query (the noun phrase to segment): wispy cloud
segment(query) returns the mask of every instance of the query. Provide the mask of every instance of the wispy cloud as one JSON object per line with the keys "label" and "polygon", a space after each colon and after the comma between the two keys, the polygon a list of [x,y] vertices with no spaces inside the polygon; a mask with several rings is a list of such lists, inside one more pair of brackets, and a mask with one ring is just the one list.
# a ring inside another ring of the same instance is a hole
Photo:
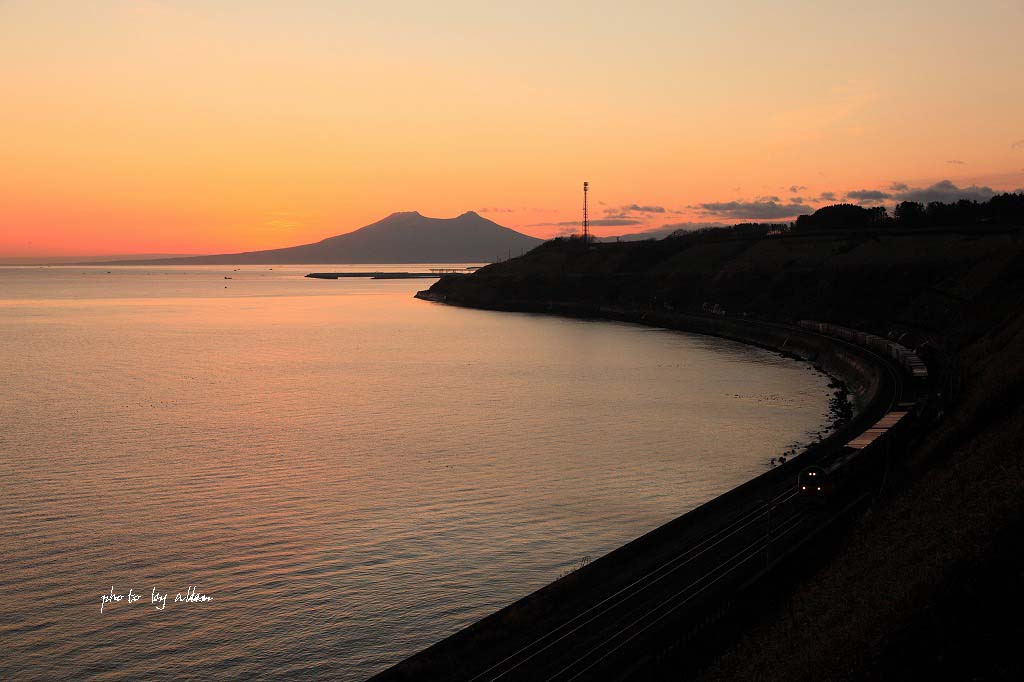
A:
{"label": "wispy cloud", "polygon": [[956,165],[965,165],[965,162],[961,160],[951,159],[953,160],[947,160],[946,163]]}
{"label": "wispy cloud", "polygon": [[915,201],[925,203],[932,201],[954,202],[960,199],[965,199],[979,201],[985,201],[993,197],[997,193],[990,187],[973,185],[965,187],[959,187],[949,180],[943,180],[925,188],[908,188],[894,195],[896,199],[907,201]]}
{"label": "wispy cloud", "polygon": [[654,205],[639,205],[635,203],[620,207],[619,211],[626,212],[657,213],[665,213],[666,209],[662,206]]}
{"label": "wispy cloud", "polygon": [[590,224],[594,226],[618,226],[644,224],[643,220],[631,218],[606,218],[602,219],[591,220]]}
{"label": "wispy cloud", "polygon": [[878,190],[869,190],[865,189],[851,191],[846,194],[847,199],[868,203],[877,203],[893,197],[890,193]]}
{"label": "wispy cloud", "polygon": [[1014,142],[1010,144],[1010,148],[1013,149],[1024,149],[1024,139],[1022,139]]}
{"label": "wispy cloud", "polygon": [[[638,219],[624,218],[603,218],[589,221],[590,226],[623,226],[644,224],[644,221]],[[580,220],[572,221],[550,222],[534,223],[526,227],[569,227],[576,226],[582,228],[582,224]]]}
{"label": "wispy cloud", "polygon": [[800,203],[781,203],[773,197],[767,200],[716,202],[711,202],[699,204],[695,207],[707,214],[732,219],[778,219],[796,216],[814,211],[810,206]]}
{"label": "wispy cloud", "polygon": [[640,217],[635,214],[663,214],[667,212],[664,206],[658,205],[643,205],[636,203],[631,203],[625,205],[614,207],[609,207],[604,209],[604,214],[606,218],[619,218]]}
{"label": "wispy cloud", "polygon": [[807,187],[802,185],[791,185],[789,188],[790,193],[796,194],[796,193],[807,189]]}

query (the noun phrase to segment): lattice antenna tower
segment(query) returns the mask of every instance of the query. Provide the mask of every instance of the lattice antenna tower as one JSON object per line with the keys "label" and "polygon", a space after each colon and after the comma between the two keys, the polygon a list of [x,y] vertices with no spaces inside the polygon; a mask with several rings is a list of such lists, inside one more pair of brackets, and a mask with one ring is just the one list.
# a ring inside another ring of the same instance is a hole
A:
{"label": "lattice antenna tower", "polygon": [[587,196],[588,198],[589,182],[583,182],[583,219],[582,223],[583,231],[583,241],[585,246],[589,242],[590,236],[589,228],[588,205]]}

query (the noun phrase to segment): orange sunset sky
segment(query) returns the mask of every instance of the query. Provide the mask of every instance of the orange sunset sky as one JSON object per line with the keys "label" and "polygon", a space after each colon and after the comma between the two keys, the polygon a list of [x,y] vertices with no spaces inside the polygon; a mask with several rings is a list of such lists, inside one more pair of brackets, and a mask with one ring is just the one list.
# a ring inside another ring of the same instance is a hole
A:
{"label": "orange sunset sky", "polygon": [[1024,187],[1024,4],[1020,0],[809,2],[559,2],[359,2],[2,0],[0,6],[2,161],[0,168],[0,257],[113,254],[233,252],[305,243],[358,228],[395,211],[414,210],[439,218],[475,210],[499,223],[543,238],[565,232],[580,219],[580,182],[591,181],[596,234],[622,234],[674,224],[782,220],[841,199],[890,205],[904,198],[974,198]]}

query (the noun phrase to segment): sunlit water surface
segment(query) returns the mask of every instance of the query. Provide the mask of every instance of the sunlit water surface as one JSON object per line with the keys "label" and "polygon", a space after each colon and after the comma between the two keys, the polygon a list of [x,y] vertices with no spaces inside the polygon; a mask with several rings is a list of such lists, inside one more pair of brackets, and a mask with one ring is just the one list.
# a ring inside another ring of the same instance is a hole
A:
{"label": "sunlit water surface", "polygon": [[[560,576],[583,557],[595,558],[765,470],[769,459],[796,443],[809,441],[827,425],[827,378],[790,359],[727,341],[621,324],[461,309],[412,299],[430,280],[305,280],[308,267],[178,268],[0,268],[0,540],[4,565],[0,578],[0,679],[81,679],[364,678]],[[212,602],[152,605],[152,590],[185,594],[192,584]],[[140,602],[100,605],[110,588],[142,594]]]}

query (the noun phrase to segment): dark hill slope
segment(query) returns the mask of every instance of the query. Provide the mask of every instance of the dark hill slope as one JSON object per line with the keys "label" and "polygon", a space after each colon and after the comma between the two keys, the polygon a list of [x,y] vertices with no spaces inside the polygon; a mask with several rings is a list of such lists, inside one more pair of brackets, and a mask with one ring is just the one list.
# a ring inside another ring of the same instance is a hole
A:
{"label": "dark hill slope", "polygon": [[554,240],[515,260],[488,266],[469,278],[441,279],[430,291],[469,304],[495,308],[516,300],[546,300],[663,307],[696,310],[705,302],[718,303],[731,314],[747,314],[776,319],[814,318],[876,329],[902,323],[922,331],[945,335],[961,309],[986,305],[986,292],[1019,261],[1024,243],[1020,229],[1005,229],[984,234],[951,230],[909,233],[787,235],[778,237],[683,240],[595,244],[584,250],[575,240]]}
{"label": "dark hill slope", "polygon": [[[1024,632],[1019,615],[1024,606],[1024,448],[1024,238],[1020,230],[949,230],[886,232],[598,245],[586,249],[573,241],[551,242],[522,258],[482,269],[475,276],[440,280],[431,290],[450,301],[499,308],[554,300],[697,309],[705,302],[719,303],[730,313],[785,319],[810,318],[837,322],[881,333],[901,334],[928,359],[945,408],[928,434],[893,457],[885,491],[847,537],[820,547],[821,564],[810,568],[794,589],[767,593],[763,620],[730,646],[731,651],[703,672],[706,680],[1024,679],[1024,660],[1016,648]],[[675,678],[688,662],[668,658],[655,678]]]}
{"label": "dark hill slope", "polygon": [[427,218],[416,212],[395,213],[382,220],[349,233],[328,238],[316,243],[278,249],[231,254],[128,261],[119,264],[280,264],[486,262],[519,254],[540,244],[542,240],[505,228],[471,211],[451,219]]}

